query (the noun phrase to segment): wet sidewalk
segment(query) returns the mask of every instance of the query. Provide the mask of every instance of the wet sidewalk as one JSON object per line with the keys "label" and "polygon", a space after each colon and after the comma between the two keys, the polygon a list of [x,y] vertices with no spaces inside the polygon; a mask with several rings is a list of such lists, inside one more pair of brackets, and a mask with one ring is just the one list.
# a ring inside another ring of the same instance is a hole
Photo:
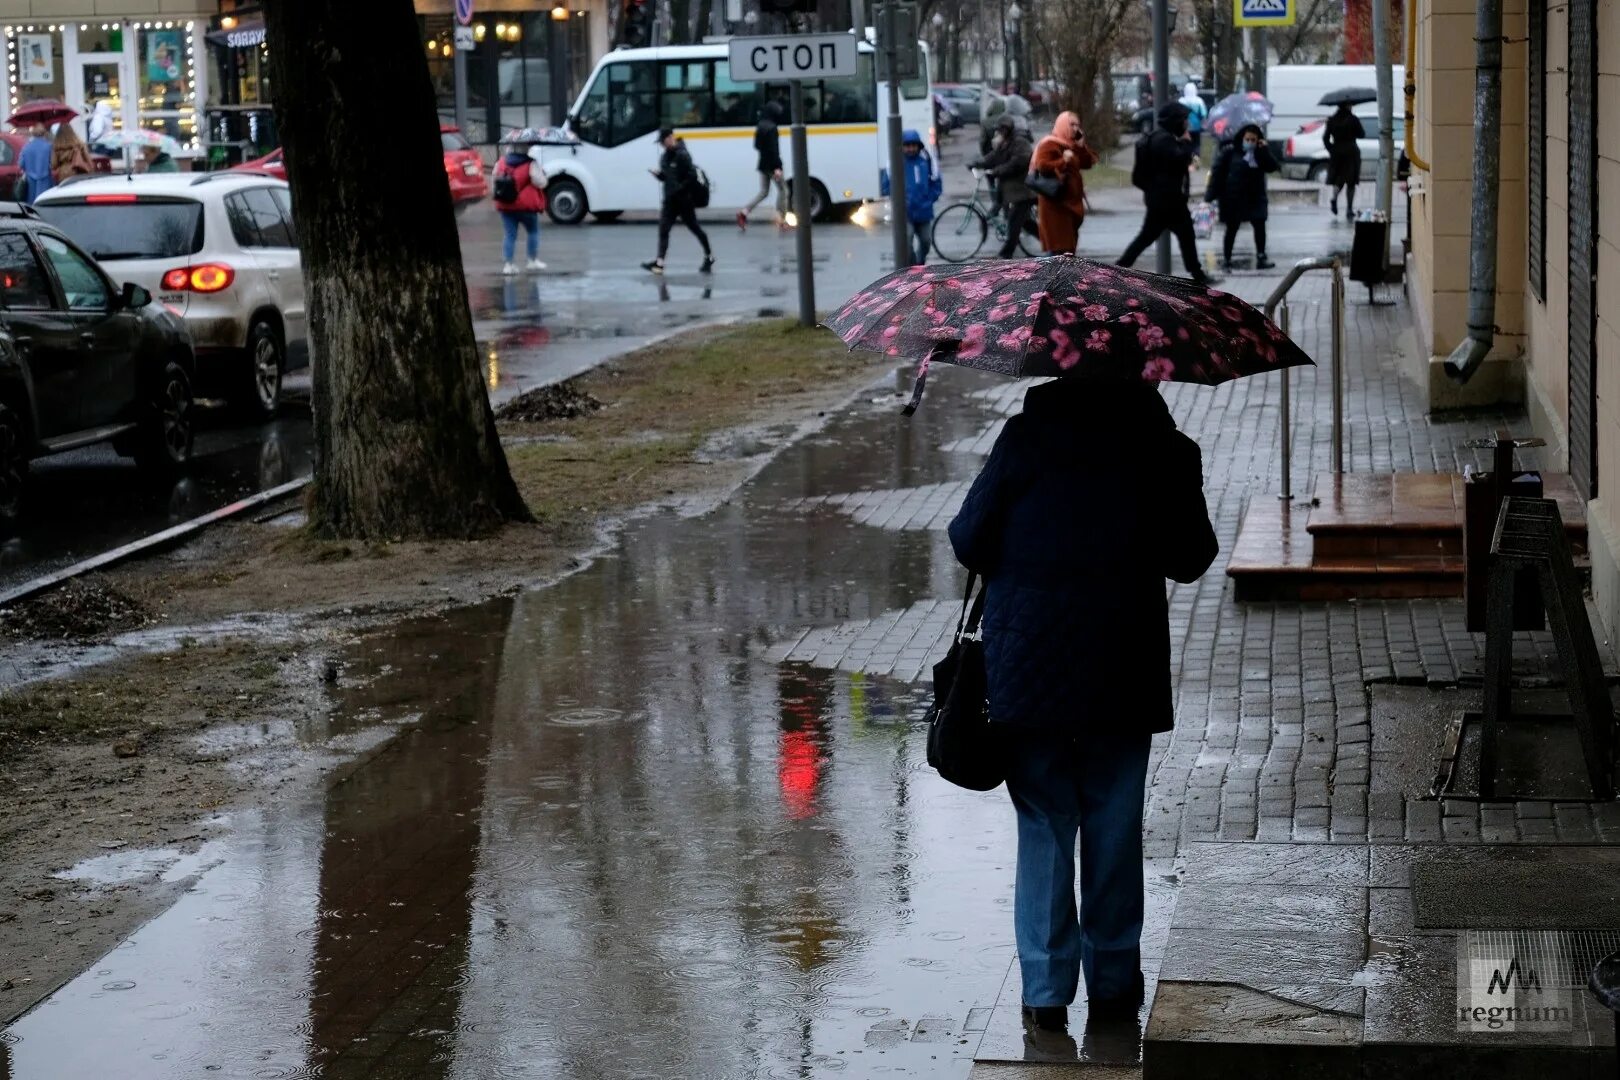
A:
{"label": "wet sidewalk", "polygon": [[[940,369],[918,416],[903,422],[895,395],[877,389],[781,453],[730,501],[702,517],[665,513],[634,523],[612,551],[558,586],[416,623],[355,644],[343,663],[330,715],[211,734],[247,746],[371,747],[336,779],[284,786],[199,853],[157,852],[74,868],[88,908],[100,889],[143,875],[175,882],[176,904],[0,1036],[0,1079],[101,1075],[110,1061],[129,1079],[184,1075],[446,1077],[967,1077],[976,1053],[1023,1054],[1008,1023],[1013,820],[1002,793],[974,794],[947,786],[924,765],[922,680],[954,620],[962,580],[942,530],[1023,388],[974,373]],[[1367,683],[1451,684],[1480,661],[1456,601],[1237,606],[1218,564],[1203,580],[1170,593],[1179,726],[1156,744],[1148,797],[1148,853],[1156,882],[1149,951],[1177,963],[1178,897],[1196,881],[1202,843],[1342,845],[1620,837],[1620,819],[1583,805],[1487,812],[1426,801],[1379,770],[1381,760],[1424,762],[1433,750],[1420,731],[1379,747]],[[1507,414],[1433,420],[1395,373],[1394,344],[1406,310],[1350,304],[1349,468],[1442,470],[1485,464],[1464,441],[1521,419]],[[1216,388],[1170,387],[1176,421],[1203,445],[1210,508],[1227,551],[1247,500],[1275,492],[1277,382],[1258,378]],[[1296,379],[1299,476],[1327,469],[1328,399],[1322,371]],[[1293,331],[1312,355],[1327,355],[1326,279],[1297,288]],[[1224,287],[1258,302],[1277,279],[1239,274]],[[1103,1050],[1134,1060],[1135,1036]]]}

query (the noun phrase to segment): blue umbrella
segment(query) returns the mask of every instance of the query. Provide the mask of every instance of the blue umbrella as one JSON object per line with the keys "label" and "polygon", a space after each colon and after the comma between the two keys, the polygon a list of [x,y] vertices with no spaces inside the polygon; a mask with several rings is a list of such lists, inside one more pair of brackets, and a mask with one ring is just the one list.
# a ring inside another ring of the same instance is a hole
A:
{"label": "blue umbrella", "polygon": [[1247,125],[1253,124],[1263,129],[1271,122],[1274,112],[1274,105],[1261,94],[1255,91],[1232,94],[1220,100],[1210,111],[1205,122],[1205,128],[1220,140],[1224,140]]}

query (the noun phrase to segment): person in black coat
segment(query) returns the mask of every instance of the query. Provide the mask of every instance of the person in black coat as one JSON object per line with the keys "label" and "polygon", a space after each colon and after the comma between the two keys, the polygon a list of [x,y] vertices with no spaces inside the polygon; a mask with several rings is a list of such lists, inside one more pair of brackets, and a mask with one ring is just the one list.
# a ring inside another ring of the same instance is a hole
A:
{"label": "person in black coat", "polygon": [[1241,129],[1234,140],[1224,144],[1213,166],[1204,201],[1218,204],[1220,219],[1225,227],[1223,249],[1225,270],[1230,271],[1234,246],[1238,230],[1246,223],[1251,225],[1255,240],[1257,269],[1269,269],[1275,264],[1266,257],[1266,225],[1269,204],[1266,174],[1279,171],[1279,166],[1258,125],[1249,124]]}
{"label": "person in black coat", "polygon": [[1361,155],[1358,140],[1365,138],[1365,129],[1348,104],[1340,104],[1326,122],[1323,134],[1324,147],[1329,151],[1328,183],[1332,186],[1329,209],[1335,217],[1338,212],[1338,197],[1341,191],[1346,191],[1346,213],[1348,219],[1354,220],[1354,199],[1361,172]]}
{"label": "person in black coat", "polygon": [[759,192],[753,200],[737,213],[737,222],[740,229],[746,230],[750,213],[769,195],[773,182],[776,189],[776,215],[779,228],[787,228],[787,192],[784,177],[784,165],[780,150],[780,125],[782,110],[778,103],[771,101],[764,104],[754,137],[754,145],[757,155],[757,169],[760,180]]}
{"label": "person in black coat", "polygon": [[675,223],[679,220],[698,240],[705,255],[699,268],[701,273],[711,273],[715,262],[707,235],[697,221],[692,189],[699,183],[696,167],[682,140],[677,137],[673,129],[666,126],[658,131],[662,149],[659,167],[651,172],[662,184],[662,201],[658,235],[658,253],[655,259],[642,264],[643,268],[659,275],[664,273],[670,234]]}
{"label": "person in black coat", "polygon": [[1146,210],[1140,232],[1129,244],[1118,265],[1128,267],[1168,229],[1178,239],[1188,277],[1200,284],[1208,284],[1208,279],[1198,262],[1195,230],[1188,204],[1190,185],[1189,175],[1196,152],[1188,130],[1189,111],[1179,102],[1172,102],[1159,109],[1157,128],[1141,140],[1136,151],[1141,160],[1133,167],[1133,182],[1143,190]]}
{"label": "person in black coat", "polygon": [[1033,145],[1029,137],[1019,129],[1012,116],[1004,112],[996,119],[989,153],[969,164],[969,168],[983,170],[991,180],[999,203],[1007,212],[1007,236],[997,256],[1004,259],[1013,258],[1022,233],[1029,220],[1037,196],[1024,182],[1030,170]]}
{"label": "person in black coat", "polygon": [[[1151,736],[1172,728],[1171,660],[1165,579],[1193,582],[1209,568],[1219,550],[1203,496],[1200,448],[1177,430],[1154,384],[1061,378],[1028,391],[1023,413],[1010,419],[948,531],[957,559],[988,582],[983,632],[991,720],[1006,734],[1007,784],[1019,823],[1014,919],[1026,1021],[1046,1030],[1062,1030],[1083,968],[1091,1016],[1134,1016],[1142,998],[1140,937],[1144,911],[1141,818]],[[1076,831],[1081,840],[1080,917],[1074,904]]]}

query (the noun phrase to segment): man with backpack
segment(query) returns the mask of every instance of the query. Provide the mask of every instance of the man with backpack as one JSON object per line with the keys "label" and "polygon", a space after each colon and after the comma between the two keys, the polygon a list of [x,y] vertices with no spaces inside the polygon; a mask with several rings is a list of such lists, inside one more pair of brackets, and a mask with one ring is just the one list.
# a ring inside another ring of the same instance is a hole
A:
{"label": "man with backpack", "polygon": [[711,273],[715,262],[707,235],[697,221],[696,209],[708,205],[709,193],[707,179],[695,165],[683,142],[676,135],[673,128],[666,126],[659,130],[660,143],[663,148],[658,169],[651,172],[662,184],[662,203],[658,236],[658,253],[655,259],[641,264],[643,268],[655,274],[663,275],[670,234],[675,223],[679,221],[697,238],[705,254],[699,272]]}
{"label": "man with backpack", "polygon": [[1122,267],[1131,267],[1142,252],[1168,230],[1177,238],[1188,275],[1195,283],[1206,285],[1210,280],[1199,265],[1194,224],[1188,205],[1190,172],[1195,151],[1188,130],[1188,110],[1181,102],[1172,102],[1159,109],[1157,128],[1137,141],[1131,182],[1144,192],[1145,214],[1141,231],[1130,243],[1119,262]]}
{"label": "man with backpack", "polygon": [[496,209],[500,212],[504,229],[503,253],[504,257],[503,275],[511,276],[519,272],[514,260],[517,236],[520,226],[526,231],[528,261],[525,268],[531,272],[543,270],[547,265],[538,258],[539,236],[539,213],[545,209],[544,187],[546,182],[544,172],[530,153],[531,145],[514,140],[508,144],[508,151],[497,165],[493,175],[492,194]]}

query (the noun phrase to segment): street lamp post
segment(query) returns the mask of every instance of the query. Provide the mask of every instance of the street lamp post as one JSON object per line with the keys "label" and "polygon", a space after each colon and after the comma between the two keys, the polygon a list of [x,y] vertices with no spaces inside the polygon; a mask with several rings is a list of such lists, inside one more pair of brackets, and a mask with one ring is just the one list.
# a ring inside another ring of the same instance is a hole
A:
{"label": "street lamp post", "polygon": [[939,58],[937,62],[942,70],[945,66],[943,42],[943,30],[946,21],[944,15],[936,10],[931,19],[931,23],[934,29],[934,50]]}
{"label": "street lamp post", "polygon": [[1018,3],[1014,0],[1007,10],[1007,16],[1011,26],[1012,49],[1016,59],[1016,78],[1013,89],[1022,95],[1026,92],[1027,73],[1025,69],[1024,57],[1022,52],[1021,23],[1023,12]]}
{"label": "street lamp post", "polygon": [[562,127],[567,119],[569,105],[568,48],[568,31],[572,14],[566,4],[559,2],[550,9],[550,69],[551,122],[554,127]]}

